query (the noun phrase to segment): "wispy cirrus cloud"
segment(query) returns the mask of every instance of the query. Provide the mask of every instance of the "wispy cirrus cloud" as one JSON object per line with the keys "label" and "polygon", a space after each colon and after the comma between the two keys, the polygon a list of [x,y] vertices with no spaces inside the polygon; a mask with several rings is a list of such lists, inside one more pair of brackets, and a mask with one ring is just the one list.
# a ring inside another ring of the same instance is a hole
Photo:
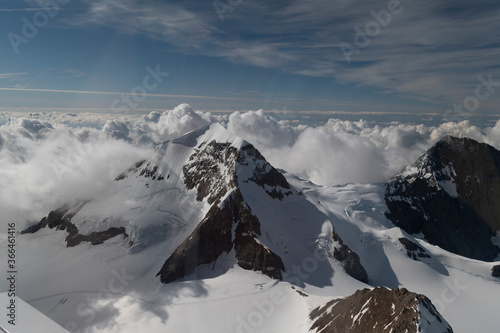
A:
{"label": "wispy cirrus cloud", "polygon": [[79,70],[73,69],[68,69],[63,72],[65,73],[73,77],[74,77],[78,78],[87,76],[86,73],[83,72]]}
{"label": "wispy cirrus cloud", "polygon": [[0,12],[26,12],[37,11],[44,8],[38,7],[27,7],[25,8],[0,8]]}
{"label": "wispy cirrus cloud", "polygon": [[[169,98],[203,100],[232,101],[260,101],[261,98],[252,94],[243,94],[239,97],[217,96],[190,95],[174,94],[170,94],[148,93],[147,96],[163,98]],[[11,91],[43,93],[53,93],[95,95],[120,95],[127,94],[124,92],[102,91],[71,90],[37,88],[18,87],[0,87],[0,91]],[[332,102],[327,99],[320,99],[298,98],[280,96],[276,96],[277,101],[290,102],[309,103],[313,102],[321,104],[322,103],[327,104]],[[344,101],[338,101],[338,105],[342,107],[354,105],[353,103]],[[39,110],[43,108],[37,106],[34,110]],[[309,109],[304,112],[315,112]],[[53,108],[48,108],[52,110]]]}
{"label": "wispy cirrus cloud", "polygon": [[67,24],[78,27],[90,27],[98,25],[116,28],[122,33],[147,35],[152,38],[164,41],[174,46],[179,52],[225,58],[235,63],[243,63],[268,68],[273,68],[281,66],[294,60],[294,56],[282,51],[273,44],[257,39],[240,38],[226,26],[222,25],[211,3],[206,6],[193,6],[193,3],[185,2],[180,5],[165,2],[146,4],[136,0],[127,0],[123,1],[111,0],[101,1],[87,0],[89,10],[67,20]]}
{"label": "wispy cirrus cloud", "polygon": [[[35,92],[62,93],[77,94],[112,95],[121,95],[127,93],[121,92],[97,91],[73,90],[50,89],[38,88],[26,88],[8,87],[0,88],[0,91],[12,91]],[[189,98],[212,99],[216,99],[235,100],[242,99],[244,98],[232,97],[222,97],[206,96],[186,95],[160,94],[149,93],[146,95],[156,97],[180,97]]]}
{"label": "wispy cirrus cloud", "polygon": [[[383,93],[394,93],[401,97],[424,101],[449,103],[462,99],[475,89],[478,76],[492,74],[494,78],[500,77],[498,57],[500,50],[497,33],[500,29],[500,5],[493,0],[483,0],[472,3],[464,0],[437,2],[429,0],[414,1],[400,0],[397,14],[392,14],[387,24],[379,25],[379,31],[368,38],[369,42],[352,54],[348,63],[340,44],[345,43],[356,47],[357,30],[366,34],[366,23],[378,22],[373,13],[381,13],[388,10],[388,1],[350,0],[281,1],[265,2],[244,1],[225,13],[225,21],[221,21],[210,1],[203,5],[196,1],[172,2],[147,2],[136,0],[82,0],[82,9],[62,19],[67,25],[81,29],[89,27],[104,26],[125,34],[138,34],[169,43],[169,48],[185,54],[200,55],[222,58],[238,64],[246,64],[314,77],[326,77],[335,79],[337,83],[373,87]],[[500,98],[493,96],[490,103]]]}
{"label": "wispy cirrus cloud", "polygon": [[19,77],[28,74],[24,72],[18,72],[16,73],[0,73],[0,79],[11,79]]}

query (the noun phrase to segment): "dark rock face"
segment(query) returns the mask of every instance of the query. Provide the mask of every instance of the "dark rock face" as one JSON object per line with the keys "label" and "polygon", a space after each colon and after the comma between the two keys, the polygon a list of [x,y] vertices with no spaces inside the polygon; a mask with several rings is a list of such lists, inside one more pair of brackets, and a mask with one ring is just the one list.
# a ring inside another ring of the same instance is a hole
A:
{"label": "dark rock face", "polygon": [[[264,189],[269,196],[282,200],[284,197],[292,194],[291,188],[284,176],[268,163],[260,153],[252,145],[247,143],[239,150],[229,143],[223,143],[212,141],[207,144],[202,143],[196,149],[194,153],[190,156],[189,161],[183,168],[184,181],[188,189],[196,188],[197,192],[197,200],[201,201],[206,197],[209,204],[218,203],[221,198],[232,188],[237,186],[238,177],[237,176],[238,169],[250,165],[254,168],[252,171],[252,177],[243,181],[247,183],[252,181]],[[283,190],[288,190],[283,193]]]}
{"label": "dark rock face", "polygon": [[87,235],[78,234],[78,230],[75,226],[75,233],[70,233],[66,239],[67,245],[68,247],[72,247],[78,245],[82,242],[89,242],[93,245],[98,245],[103,243],[104,241],[119,235],[123,235],[123,239],[124,238],[128,237],[124,227],[112,227],[105,231],[97,232],[93,232]]}
{"label": "dark rock face", "polygon": [[491,271],[491,275],[494,277],[500,277],[500,265],[496,265],[492,267]]}
{"label": "dark rock face", "polygon": [[[237,263],[240,267],[249,270],[259,271],[274,279],[282,279],[282,274],[285,270],[284,265],[280,257],[267,248],[257,242],[256,237],[261,235],[260,222],[245,202],[242,194],[238,186],[238,173],[244,168],[252,168],[247,172],[242,172],[249,178],[241,180],[245,183],[252,182],[263,188],[266,193],[273,198],[283,199],[285,195],[292,194],[291,188],[284,176],[269,164],[264,158],[252,145],[247,143],[239,149],[228,143],[223,143],[212,141],[198,146],[183,168],[184,181],[188,189],[196,189],[196,199],[200,201],[206,199],[212,207],[198,226],[193,232],[174,252],[166,261],[157,275],[163,283],[168,283],[193,273],[198,266],[214,262],[222,253],[228,253],[234,249]],[[233,192],[221,203],[224,197],[229,191]]]}
{"label": "dark rock face", "polygon": [[[51,229],[59,225],[64,224],[65,219],[64,218],[69,209],[67,207],[63,207],[50,212],[49,212],[48,216],[43,218],[36,224],[27,228],[27,229],[21,231],[21,234],[30,233],[35,233],[40,229],[45,227],[48,225]],[[71,217],[67,216],[71,219]]]}
{"label": "dark rock face", "polygon": [[87,235],[79,234],[78,228],[70,221],[78,211],[77,209],[69,210],[71,209],[65,206],[50,212],[47,217],[42,218],[38,223],[22,231],[21,234],[34,233],[41,229],[48,226],[51,229],[56,228],[56,230],[65,230],[69,233],[66,238],[67,247],[73,247],[78,245],[82,242],[89,242],[93,245],[101,244],[106,240],[122,234],[125,239],[128,235],[123,227],[118,228],[112,227],[105,231],[97,232],[93,232]]}
{"label": "dark rock face", "polygon": [[147,161],[143,160],[138,162],[132,167],[127,170],[127,171],[122,173],[115,178],[115,181],[119,181],[127,178],[129,174],[133,173],[137,173],[139,177],[150,178],[153,180],[163,180],[164,176],[160,173],[158,173],[158,166],[151,163],[150,162],[144,165]]}
{"label": "dark rock face", "polygon": [[[235,164],[238,150],[229,143],[220,143],[212,141],[205,145],[200,145],[190,157],[188,162],[183,168],[184,181],[188,189],[197,188],[197,200],[201,201],[206,197],[209,204],[219,201],[221,197],[225,195],[230,188],[235,186]],[[221,169],[220,165],[224,166]]]}
{"label": "dark rock face", "polygon": [[236,255],[237,264],[244,269],[259,271],[275,279],[282,279],[282,273],[285,269],[280,257],[257,242],[255,237],[260,235],[260,222],[251,212],[244,202],[240,191],[236,189],[220,206],[214,204],[207,215],[193,232],[166,261],[158,274],[162,283],[168,283],[193,273],[197,266],[214,262],[223,252],[229,253],[234,248]]}
{"label": "dark rock face", "polygon": [[426,253],[426,250],[417,244],[411,241],[404,237],[398,239],[400,243],[404,246],[407,251],[407,256],[411,258],[416,261],[420,261],[419,258],[431,258],[431,256],[430,255]]}
{"label": "dark rock face", "polygon": [[492,243],[491,238],[500,227],[500,206],[496,202],[500,196],[500,152],[488,145],[469,139],[461,139],[448,136],[438,142],[415,162],[394,178],[387,184],[385,198],[388,209],[386,216],[395,224],[410,233],[422,233],[429,242],[451,252],[471,258],[492,262],[498,254],[499,248]]}
{"label": "dark rock face", "polygon": [[339,236],[334,229],[332,233],[333,235],[333,239],[339,243],[340,247],[334,247],[334,258],[342,263],[345,270],[350,276],[364,283],[368,283],[368,276],[363,266],[361,265],[359,256],[348,247]]}
{"label": "dark rock face", "polygon": [[[372,290],[368,289],[359,290],[352,295],[342,299],[332,300],[325,305],[314,309],[310,314],[310,318],[313,322],[310,331],[315,332],[327,333],[348,332],[352,333],[379,332],[401,332],[416,333],[421,331],[421,326],[432,327],[432,332],[453,333],[452,328],[447,324],[427,297],[410,292],[404,288],[391,290],[381,286]],[[421,312],[422,307],[426,313]]]}
{"label": "dark rock face", "polygon": [[[284,197],[292,194],[291,188],[284,176],[273,167],[268,164],[258,150],[254,148],[252,144],[246,144],[241,150],[238,159],[239,164],[244,165],[248,165],[248,157],[254,161],[258,161],[261,163],[255,163],[255,168],[252,177],[245,182],[252,181],[264,189],[268,195],[275,199],[282,200]],[[267,188],[269,187],[273,188],[270,190]],[[288,190],[283,193],[282,190]]]}
{"label": "dark rock face", "polygon": [[127,178],[128,174],[132,172],[137,172],[142,165],[147,161],[144,160],[143,160],[136,162],[134,166],[130,167],[127,171],[122,173],[115,178],[115,181],[119,181],[124,179]]}

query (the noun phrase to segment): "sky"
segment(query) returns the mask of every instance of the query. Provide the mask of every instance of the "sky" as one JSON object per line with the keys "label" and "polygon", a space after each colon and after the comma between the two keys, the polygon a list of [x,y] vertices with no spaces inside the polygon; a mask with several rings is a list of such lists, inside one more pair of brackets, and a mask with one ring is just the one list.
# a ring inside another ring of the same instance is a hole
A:
{"label": "sky", "polygon": [[484,115],[497,119],[500,102],[500,5],[499,1],[353,0],[263,1],[249,0],[163,1],[147,0],[1,0],[0,17],[2,34],[0,52],[0,111],[76,111],[137,113],[171,109],[182,103],[189,103],[194,109],[220,111],[230,110],[325,111],[358,114],[376,113],[432,115],[439,119],[457,121]]}

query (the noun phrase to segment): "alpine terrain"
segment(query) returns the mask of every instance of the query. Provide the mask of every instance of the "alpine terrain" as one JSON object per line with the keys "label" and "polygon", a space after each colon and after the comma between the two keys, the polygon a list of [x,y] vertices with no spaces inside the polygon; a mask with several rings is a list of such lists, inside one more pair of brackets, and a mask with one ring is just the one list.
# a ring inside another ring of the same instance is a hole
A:
{"label": "alpine terrain", "polygon": [[320,186],[273,167],[255,147],[216,122],[157,145],[154,158],[125,166],[99,195],[66,204],[35,221],[18,236],[19,260],[23,268],[18,277],[19,297],[52,319],[68,332],[323,332],[497,332],[500,326],[497,311],[500,294],[499,240],[496,235],[500,227],[500,153],[492,147],[469,139],[445,137],[387,183]]}

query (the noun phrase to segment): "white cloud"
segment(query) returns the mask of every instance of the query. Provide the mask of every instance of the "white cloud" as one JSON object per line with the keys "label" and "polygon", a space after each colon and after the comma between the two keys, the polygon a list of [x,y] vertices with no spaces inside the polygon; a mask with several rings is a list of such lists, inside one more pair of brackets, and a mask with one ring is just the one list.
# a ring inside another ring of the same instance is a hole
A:
{"label": "white cloud", "polygon": [[260,110],[258,111],[251,111],[243,113],[235,112],[229,115],[227,127],[228,130],[252,143],[258,147],[267,148],[279,148],[289,146],[293,144],[299,135],[301,127],[292,127],[286,122],[277,120],[278,115],[269,115]]}
{"label": "white cloud", "polygon": [[124,166],[131,165],[139,159],[151,156],[151,150],[137,148],[123,141],[111,138],[103,132],[95,129],[73,129],[63,125],[51,125],[33,120],[19,119],[0,127],[0,135],[3,139],[0,149],[0,207],[3,219],[13,219],[23,222],[37,220],[46,214],[49,210],[54,209],[69,201],[86,199],[98,193],[123,170]]}
{"label": "white cloud", "polygon": [[192,109],[188,104],[180,104],[172,110],[161,113],[159,112],[153,112],[132,124],[135,141],[143,144],[147,143],[156,144],[181,136],[183,134],[195,129],[209,124],[215,120],[209,113],[197,112]]}
{"label": "white cloud", "polygon": [[314,128],[294,127],[283,121],[278,121],[261,111],[242,113],[235,112],[229,116],[227,128],[255,145],[274,166],[295,174],[301,177],[323,185],[343,184],[349,182],[380,182],[385,181],[413,162],[428,148],[445,135],[451,135],[459,137],[469,137],[481,142],[489,143],[498,149],[500,148],[500,121],[492,128],[482,130],[466,121],[458,123],[447,123],[436,126],[413,125],[396,123],[388,126],[371,125],[365,121],[346,121],[332,118],[323,126]]}
{"label": "white cloud", "polygon": [[181,104],[172,110],[164,112],[155,111],[145,116],[125,117],[104,122],[102,128],[80,126],[74,127],[38,119],[19,118],[10,120],[0,128],[0,210],[4,219],[15,219],[23,223],[35,221],[68,201],[85,199],[97,194],[127,166],[139,160],[154,156],[153,147],[157,144],[176,137],[199,127],[218,121],[223,123],[228,129],[256,146],[272,165],[319,184],[327,185],[342,184],[348,182],[380,182],[388,179],[417,158],[424,151],[444,135],[464,136],[488,143],[500,150],[500,120],[494,127],[482,129],[472,125],[467,121],[430,126],[395,123],[386,126],[372,125],[365,121],[345,121],[331,118],[324,126],[315,127],[299,126],[285,120],[279,120],[280,114],[268,114],[260,110],[243,113],[235,112],[227,116],[216,117],[207,112],[194,111],[188,104]]}
{"label": "white cloud", "polygon": [[28,74],[27,73],[21,72],[17,73],[0,73],[0,79],[9,79],[18,77],[24,75]]}
{"label": "white cloud", "polygon": [[121,139],[127,141],[129,140],[129,130],[127,126],[123,121],[115,120],[109,120],[104,124],[103,131],[111,137],[117,139]]}

